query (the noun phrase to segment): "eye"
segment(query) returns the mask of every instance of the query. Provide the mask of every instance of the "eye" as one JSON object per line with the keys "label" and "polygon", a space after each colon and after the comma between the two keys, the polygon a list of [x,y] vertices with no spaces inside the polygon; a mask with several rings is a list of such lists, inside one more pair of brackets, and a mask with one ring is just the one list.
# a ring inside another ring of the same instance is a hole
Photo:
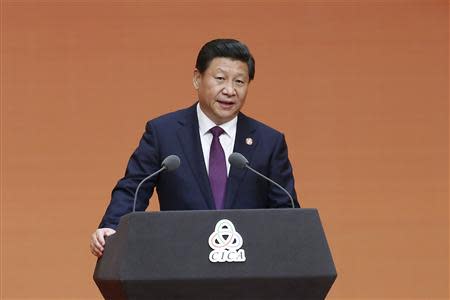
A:
{"label": "eye", "polygon": [[236,82],[237,84],[242,86],[243,85],[246,83],[242,80],[236,80]]}
{"label": "eye", "polygon": [[216,76],[215,79],[221,81],[223,81],[225,78],[221,76]]}

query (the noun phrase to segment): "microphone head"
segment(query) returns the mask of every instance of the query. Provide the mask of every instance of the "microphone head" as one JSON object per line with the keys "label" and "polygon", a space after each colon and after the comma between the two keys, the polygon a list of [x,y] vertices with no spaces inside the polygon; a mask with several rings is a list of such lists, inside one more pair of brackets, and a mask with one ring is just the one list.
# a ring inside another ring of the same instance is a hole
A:
{"label": "microphone head", "polygon": [[250,163],[248,161],[241,153],[235,152],[229,156],[229,159],[228,159],[231,165],[240,169],[244,168],[245,167]]}
{"label": "microphone head", "polygon": [[161,166],[166,168],[168,172],[169,171],[172,171],[177,169],[180,165],[180,158],[176,155],[169,155],[169,156],[165,158],[161,164]]}

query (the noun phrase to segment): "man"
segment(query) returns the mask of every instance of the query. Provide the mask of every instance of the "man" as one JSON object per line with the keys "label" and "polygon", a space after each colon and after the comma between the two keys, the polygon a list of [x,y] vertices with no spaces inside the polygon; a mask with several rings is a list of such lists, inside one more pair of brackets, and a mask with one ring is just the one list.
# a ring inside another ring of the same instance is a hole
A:
{"label": "man", "polygon": [[182,161],[180,167],[175,171],[162,173],[144,184],[139,192],[136,210],[145,210],[155,185],[159,196],[161,210],[194,210],[291,207],[291,202],[287,195],[278,188],[245,169],[231,168],[227,158],[233,152],[242,153],[250,162],[253,167],[286,188],[294,198],[295,205],[299,206],[296,195],[291,165],[288,158],[287,147],[283,134],[267,126],[240,113],[246,98],[249,85],[255,74],[255,62],[246,45],[236,40],[228,39],[218,39],[206,43],[199,52],[193,77],[193,84],[198,94],[198,102],[189,108],[164,115],[148,122],[143,136],[138,147],[130,158],[125,175],[118,183],[112,193],[112,199],[98,228],[91,236],[91,252],[98,257],[102,255],[106,236],[113,234],[121,217],[132,210],[134,194],[137,186],[142,179],[159,169],[163,159],[169,155],[178,155]]}

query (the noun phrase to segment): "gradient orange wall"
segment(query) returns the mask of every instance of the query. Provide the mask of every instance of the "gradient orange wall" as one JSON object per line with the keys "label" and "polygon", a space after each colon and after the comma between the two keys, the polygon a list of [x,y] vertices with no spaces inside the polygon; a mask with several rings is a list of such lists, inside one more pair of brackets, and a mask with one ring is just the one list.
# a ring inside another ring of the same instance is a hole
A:
{"label": "gradient orange wall", "polygon": [[396,298],[445,299],[449,297],[448,113],[448,37],[448,1],[362,1],[179,1],[167,3],[160,1],[11,1],[1,0],[1,299],[28,298],[101,299],[91,278],[96,259],[89,253],[89,236],[96,227],[109,200],[110,190],[122,175],[129,156],[137,144],[147,119],[190,105],[195,101],[191,78],[197,52],[204,42],[217,37],[234,37],[248,44],[256,58],[256,75],[243,111],[286,133],[291,159],[295,169],[296,185],[303,207],[318,207],[334,257],[339,276],[330,293],[330,299]]}

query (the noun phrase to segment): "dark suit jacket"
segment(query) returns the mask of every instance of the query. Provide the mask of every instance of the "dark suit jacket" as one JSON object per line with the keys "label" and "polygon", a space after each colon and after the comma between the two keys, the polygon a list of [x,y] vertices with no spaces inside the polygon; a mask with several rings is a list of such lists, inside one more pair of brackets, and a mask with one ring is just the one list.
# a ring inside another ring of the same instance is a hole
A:
{"label": "dark suit jacket", "polygon": [[[170,172],[164,172],[144,184],[140,189],[136,206],[136,210],[145,210],[156,185],[161,210],[207,210],[216,209],[205,165],[199,134],[199,128],[195,104],[189,108],[164,115],[148,122],[146,126],[146,130],[137,148],[130,158],[125,175],[117,184],[112,193],[112,199],[108,207],[99,227],[116,228],[120,218],[132,210],[135,189],[142,179],[159,169],[162,161],[167,156],[173,154],[178,155],[181,160],[181,165],[177,170]],[[288,158],[287,146],[283,134],[239,112],[238,118],[234,152],[241,152],[249,161],[251,166],[288,190],[294,198],[296,206],[298,206],[291,165]],[[225,199],[225,209],[237,209],[290,207],[291,203],[286,194],[278,188],[246,169],[238,169],[231,167],[228,178]],[[250,146],[246,142],[246,138],[251,138],[253,142]]]}

